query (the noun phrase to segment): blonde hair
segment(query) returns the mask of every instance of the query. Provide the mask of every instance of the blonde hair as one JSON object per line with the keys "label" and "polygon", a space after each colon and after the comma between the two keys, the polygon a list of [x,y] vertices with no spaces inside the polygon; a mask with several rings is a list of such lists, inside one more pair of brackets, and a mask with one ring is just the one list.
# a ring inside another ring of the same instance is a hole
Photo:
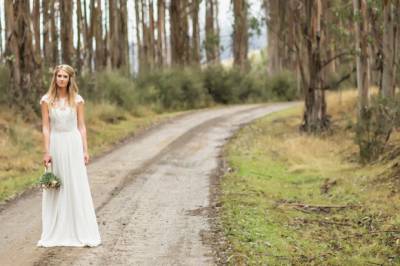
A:
{"label": "blonde hair", "polygon": [[61,70],[65,71],[69,76],[69,81],[67,85],[67,100],[69,105],[71,106],[75,106],[75,100],[79,90],[75,80],[75,70],[70,66],[65,64],[61,64],[61,65],[56,66],[53,71],[53,76],[47,94],[49,98],[49,105],[52,106],[59,95],[57,93],[57,87],[56,80],[58,72]]}

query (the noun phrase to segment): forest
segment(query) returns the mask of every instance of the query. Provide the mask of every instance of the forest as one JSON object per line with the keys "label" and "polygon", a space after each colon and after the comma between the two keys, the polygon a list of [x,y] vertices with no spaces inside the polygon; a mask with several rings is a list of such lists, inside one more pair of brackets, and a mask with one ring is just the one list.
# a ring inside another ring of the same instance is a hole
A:
{"label": "forest", "polygon": [[[79,92],[86,100],[86,119],[88,126],[89,145],[94,156],[100,156],[112,150],[115,145],[154,125],[194,110],[238,105],[292,102],[297,106],[258,120],[255,124],[240,130],[224,149],[224,156],[229,166],[221,177],[218,215],[224,240],[216,249],[222,264],[239,265],[364,265],[397,265],[400,261],[400,217],[398,213],[400,174],[400,102],[398,89],[400,80],[400,0],[100,0],[2,0],[0,8],[0,150],[5,153],[0,156],[0,201],[11,201],[32,187],[42,168],[39,164],[41,150],[40,97],[47,92],[54,67],[66,63],[76,69]],[[251,47],[252,37],[260,36],[265,29],[265,46],[255,52]],[[221,4],[229,6],[232,20],[221,23]],[[225,23],[232,27],[228,42],[222,42]],[[261,17],[250,12],[251,8],[260,10]],[[223,52],[229,53],[229,58],[223,58]],[[297,233],[304,229],[303,237]]]}

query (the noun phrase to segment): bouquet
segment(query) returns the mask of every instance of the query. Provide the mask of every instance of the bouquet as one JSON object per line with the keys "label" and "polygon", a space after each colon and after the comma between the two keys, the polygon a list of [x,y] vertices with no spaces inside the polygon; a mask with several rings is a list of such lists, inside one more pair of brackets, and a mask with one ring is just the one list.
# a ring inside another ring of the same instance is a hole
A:
{"label": "bouquet", "polygon": [[47,189],[58,189],[61,185],[61,179],[52,173],[52,171],[48,171],[48,169],[46,166],[44,174],[41,176],[40,177],[38,181],[38,185],[42,188]]}

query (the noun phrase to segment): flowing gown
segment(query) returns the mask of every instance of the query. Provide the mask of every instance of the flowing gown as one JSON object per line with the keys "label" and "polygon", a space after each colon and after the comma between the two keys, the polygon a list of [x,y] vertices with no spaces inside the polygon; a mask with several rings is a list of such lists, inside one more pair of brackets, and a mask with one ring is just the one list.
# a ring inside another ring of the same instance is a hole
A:
{"label": "flowing gown", "polygon": [[[37,246],[49,247],[56,246],[88,246],[93,247],[101,244],[101,240],[97,222],[85,164],[81,134],[77,126],[77,114],[76,107],[69,107],[68,105],[56,104],[59,105],[49,109],[50,123],[50,145],[49,150],[52,160],[52,170],[54,174],[60,178],[62,182],[61,186],[58,190],[50,189],[43,189],[42,196],[42,232],[40,240],[37,242]],[[76,103],[84,102],[83,98],[79,95],[76,95]],[[40,103],[44,101],[48,103],[49,99],[46,94],[41,98]]]}

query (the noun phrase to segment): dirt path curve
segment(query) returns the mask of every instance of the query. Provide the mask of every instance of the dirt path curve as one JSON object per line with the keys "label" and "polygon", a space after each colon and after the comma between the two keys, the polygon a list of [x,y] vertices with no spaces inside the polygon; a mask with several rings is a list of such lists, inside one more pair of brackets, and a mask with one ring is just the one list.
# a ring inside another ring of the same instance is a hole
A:
{"label": "dirt path curve", "polygon": [[35,247],[40,236],[41,226],[41,191],[37,190],[13,202],[0,212],[0,265],[210,265],[214,264],[211,247],[202,241],[202,234],[210,229],[205,212],[210,203],[210,180],[217,167],[220,148],[239,126],[266,114],[292,106],[292,102],[272,105],[246,105],[198,111],[178,118],[147,133],[93,162],[88,168],[90,183],[103,244],[95,248],[58,247],[50,248]]}

